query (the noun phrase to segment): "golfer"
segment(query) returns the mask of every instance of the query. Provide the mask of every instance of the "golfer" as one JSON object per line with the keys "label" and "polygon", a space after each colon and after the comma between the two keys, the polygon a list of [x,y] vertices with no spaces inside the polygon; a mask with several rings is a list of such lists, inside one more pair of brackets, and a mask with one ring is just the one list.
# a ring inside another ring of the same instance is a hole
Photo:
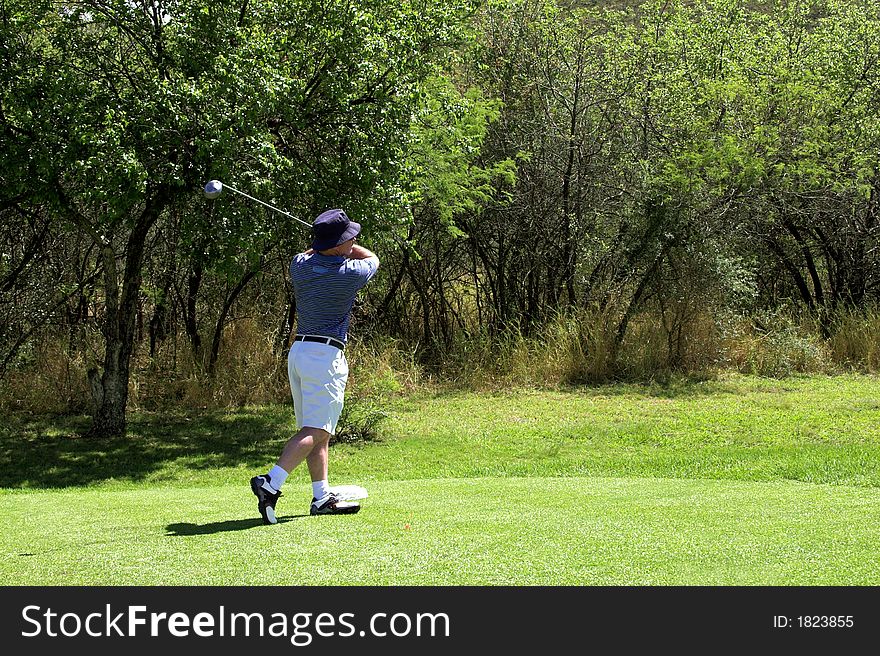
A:
{"label": "golfer", "polygon": [[344,353],[351,310],[356,294],[375,274],[379,266],[379,258],[367,249],[355,244],[355,237],[360,233],[361,225],[350,220],[342,209],[333,209],[320,214],[313,222],[313,241],[310,249],[295,256],[291,264],[290,273],[295,295],[297,318],[296,332],[288,355],[288,372],[298,431],[286,444],[276,464],[266,474],[253,477],[250,481],[264,524],[276,524],[275,507],[289,473],[303,461],[307,461],[312,483],[311,515],[357,513],[360,508],[359,504],[342,500],[332,493],[328,481],[328,445],[342,411],[349,368]]}

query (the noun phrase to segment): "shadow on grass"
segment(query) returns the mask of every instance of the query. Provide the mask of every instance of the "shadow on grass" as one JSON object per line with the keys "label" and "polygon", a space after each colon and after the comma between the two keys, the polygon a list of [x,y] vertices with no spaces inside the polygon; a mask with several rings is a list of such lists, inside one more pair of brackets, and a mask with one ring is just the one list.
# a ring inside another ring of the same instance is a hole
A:
{"label": "shadow on grass", "polygon": [[[166,535],[175,537],[214,534],[224,532],[240,531],[264,526],[262,519],[258,518],[250,518],[239,520],[230,520],[199,525],[190,523],[177,523],[169,524],[166,528]],[[288,522],[308,516],[307,514],[286,516],[277,518],[279,524]]]}
{"label": "shadow on grass", "polygon": [[137,481],[151,476],[172,479],[180,472],[238,466],[261,467],[275,458],[292,431],[293,413],[289,408],[271,407],[187,416],[183,415],[139,413],[131,416],[127,436],[107,439],[82,437],[90,424],[89,417],[5,416],[0,424],[0,488],[52,488],[90,485],[111,479]]}

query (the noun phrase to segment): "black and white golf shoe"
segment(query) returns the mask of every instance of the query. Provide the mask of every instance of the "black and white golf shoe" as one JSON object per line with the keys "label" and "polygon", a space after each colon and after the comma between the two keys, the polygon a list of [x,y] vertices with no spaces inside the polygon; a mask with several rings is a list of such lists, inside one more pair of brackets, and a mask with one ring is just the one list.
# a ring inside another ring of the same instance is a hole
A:
{"label": "black and white golf shoe", "polygon": [[251,488],[258,501],[258,509],[262,517],[264,524],[277,524],[277,519],[275,513],[275,506],[278,500],[281,495],[281,491],[273,492],[265,486],[268,482],[266,476],[255,476],[250,480]]}
{"label": "black and white golf shoe", "polygon": [[310,508],[310,515],[348,514],[356,514],[360,509],[360,504],[341,500],[336,494],[331,493],[319,501],[313,498]]}

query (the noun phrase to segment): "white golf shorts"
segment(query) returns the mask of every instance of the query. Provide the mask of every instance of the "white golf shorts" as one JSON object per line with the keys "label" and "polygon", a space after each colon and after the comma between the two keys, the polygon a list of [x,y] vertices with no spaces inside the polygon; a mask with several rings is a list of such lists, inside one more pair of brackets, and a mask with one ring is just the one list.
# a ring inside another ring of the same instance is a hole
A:
{"label": "white golf shorts", "polygon": [[320,428],[334,435],[344,402],[344,394],[349,371],[344,352],[330,345],[314,342],[294,341],[288,355],[288,373],[295,411],[297,428],[307,427]]}

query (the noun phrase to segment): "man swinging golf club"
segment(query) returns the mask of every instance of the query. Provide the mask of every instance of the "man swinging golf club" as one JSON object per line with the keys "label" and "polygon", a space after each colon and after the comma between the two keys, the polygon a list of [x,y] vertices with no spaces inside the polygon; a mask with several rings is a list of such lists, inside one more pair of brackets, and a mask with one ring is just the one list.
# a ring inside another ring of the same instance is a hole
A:
{"label": "man swinging golf club", "polygon": [[253,477],[249,483],[258,500],[258,509],[265,524],[277,524],[275,509],[284,481],[295,467],[306,459],[312,482],[311,515],[357,513],[361,506],[357,503],[344,501],[331,491],[328,481],[328,443],[335,431],[343,405],[348,372],[348,365],[344,353],[351,310],[356,294],[375,274],[379,266],[378,256],[355,243],[355,237],[360,233],[361,225],[350,220],[342,209],[332,209],[321,214],[312,222],[313,240],[311,249],[295,256],[291,264],[290,273],[295,295],[297,317],[296,332],[288,356],[288,372],[298,431],[286,444],[276,464],[266,474]]}

